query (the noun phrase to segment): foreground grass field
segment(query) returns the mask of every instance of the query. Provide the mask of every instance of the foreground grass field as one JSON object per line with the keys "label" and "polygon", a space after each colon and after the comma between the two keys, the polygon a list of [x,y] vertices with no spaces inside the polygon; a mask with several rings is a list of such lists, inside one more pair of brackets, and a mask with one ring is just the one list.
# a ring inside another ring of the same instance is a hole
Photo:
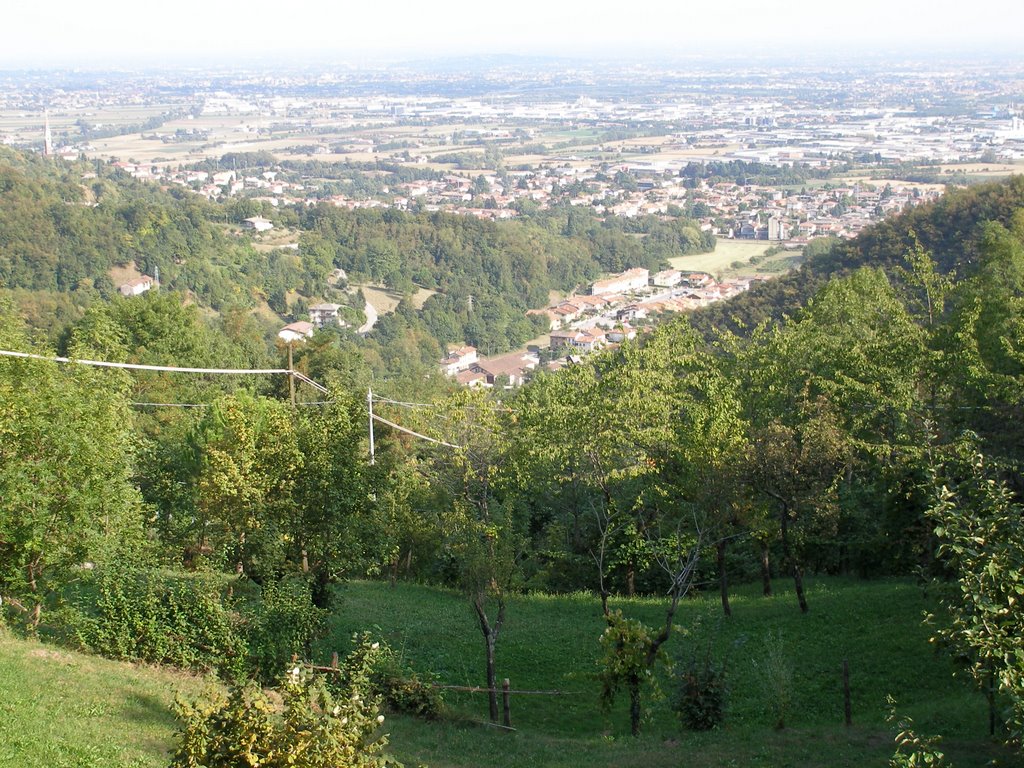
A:
{"label": "foreground grass field", "polygon": [[175,725],[173,704],[176,691],[191,698],[201,691],[205,683],[195,675],[111,661],[11,637],[0,628],[0,766],[14,768],[82,768],[94,766],[129,766],[133,768],[167,766]]}
{"label": "foreground grass field", "polygon": [[[1023,761],[988,740],[985,700],[964,681],[953,679],[951,661],[931,648],[921,615],[934,607],[915,585],[904,582],[859,582],[830,579],[810,583],[810,614],[802,616],[782,583],[776,598],[762,598],[754,588],[741,588],[734,598],[734,617],[723,620],[715,596],[687,601],[676,620],[685,633],[670,640],[669,652],[680,658],[708,653],[726,663],[730,694],[725,727],[703,735],[680,731],[665,701],[652,701],[642,737],[628,737],[628,717],[622,702],[611,714],[600,711],[594,673],[602,622],[597,601],[591,595],[516,597],[509,606],[507,626],[498,643],[498,674],[510,678],[514,689],[563,691],[561,696],[513,696],[513,734],[486,726],[486,698],[471,694],[448,694],[450,717],[434,723],[395,716],[387,719],[394,754],[410,766],[645,766],[884,766],[893,750],[892,732],[885,722],[885,694],[891,693],[923,734],[942,733],[944,749],[956,767],[1021,766]],[[0,766],[164,766],[173,741],[175,692],[194,697],[205,683],[196,676],[108,661],[18,639],[0,631]],[[483,684],[483,643],[468,604],[459,594],[424,586],[355,581],[341,588],[327,635],[315,651],[317,662],[349,647],[352,632],[368,630],[385,639],[418,670],[434,672],[447,684]],[[792,676],[785,730],[774,730],[771,707],[774,695],[757,674],[771,648],[779,650]],[[663,618],[661,600],[634,600],[617,603],[626,613],[653,623]],[[854,726],[843,726],[841,660],[850,662]]]}

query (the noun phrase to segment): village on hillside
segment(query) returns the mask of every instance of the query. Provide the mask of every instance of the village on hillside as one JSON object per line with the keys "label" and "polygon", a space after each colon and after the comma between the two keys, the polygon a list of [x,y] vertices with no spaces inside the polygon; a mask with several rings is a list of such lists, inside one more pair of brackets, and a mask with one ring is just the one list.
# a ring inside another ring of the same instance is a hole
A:
{"label": "village on hillside", "polygon": [[537,345],[527,349],[485,359],[479,356],[477,348],[467,345],[450,347],[440,366],[443,372],[465,386],[519,386],[541,366],[549,370],[556,370],[579,359],[582,355],[618,345],[650,327],[648,323],[668,314],[690,310],[734,296],[748,289],[755,279],[746,279],[718,282],[708,273],[686,273],[672,269],[651,275],[647,269],[634,268],[592,284],[590,294],[569,296],[555,305],[527,313],[547,316],[550,329],[547,346]]}

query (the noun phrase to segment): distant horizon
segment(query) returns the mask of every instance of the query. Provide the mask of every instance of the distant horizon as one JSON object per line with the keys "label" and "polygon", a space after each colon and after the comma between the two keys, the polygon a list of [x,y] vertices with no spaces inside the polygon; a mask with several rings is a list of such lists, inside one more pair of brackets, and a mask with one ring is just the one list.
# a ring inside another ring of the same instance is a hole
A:
{"label": "distant horizon", "polygon": [[282,51],[264,55],[184,56],[156,55],[119,58],[114,56],[36,62],[6,59],[0,54],[0,73],[28,72],[140,73],[247,70],[257,72],[317,70],[340,67],[353,71],[410,67],[429,69],[433,66],[461,62],[478,63],[482,66],[604,66],[608,67],[705,65],[713,69],[729,67],[779,67],[802,69],[842,64],[867,67],[927,65],[941,68],[943,64],[1019,63],[1024,70],[1024,59],[1018,47],[1008,45],[1004,48],[988,45],[982,47],[945,48],[940,53],[929,47],[919,48],[866,47],[859,49],[809,49],[798,52],[776,48],[714,49],[684,53],[658,50],[561,53],[500,51],[451,54],[440,52],[395,51],[345,55],[335,51]]}
{"label": "distant horizon", "polygon": [[44,4],[20,4],[4,11],[4,47],[0,54],[0,70],[111,69],[126,67],[163,69],[284,62],[291,66],[312,66],[329,61],[344,63],[424,61],[471,56],[535,56],[574,59],[662,60],[827,57],[982,57],[1019,55],[1024,36],[1024,4],[1007,0],[978,0],[968,6],[954,0],[934,0],[929,3],[864,0],[853,6],[830,8],[809,0],[734,0],[726,6],[713,4],[692,7],[655,1],[636,11],[611,0],[593,0],[584,7],[564,0],[520,0],[512,6],[491,5],[485,13],[471,0],[448,0],[438,5],[392,0],[385,16],[363,5],[337,6],[313,0],[296,0],[285,6],[265,0],[253,0],[245,5],[181,0],[170,6],[149,7],[124,0],[102,0],[86,5],[68,0],[52,0]]}

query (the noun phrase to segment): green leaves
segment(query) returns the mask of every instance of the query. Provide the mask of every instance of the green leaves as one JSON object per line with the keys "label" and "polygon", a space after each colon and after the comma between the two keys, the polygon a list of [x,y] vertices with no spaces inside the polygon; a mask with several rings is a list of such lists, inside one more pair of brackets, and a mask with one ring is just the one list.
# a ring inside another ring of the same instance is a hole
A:
{"label": "green leaves", "polygon": [[240,766],[315,768],[381,768],[402,766],[383,752],[389,740],[378,731],[385,720],[379,709],[379,701],[370,688],[371,670],[383,651],[364,636],[357,647],[344,662],[344,684],[333,692],[324,678],[297,666],[288,671],[280,680],[281,705],[275,705],[259,687],[251,683],[234,686],[227,696],[215,692],[195,703],[178,701],[178,712],[183,725],[179,734],[179,744],[171,763],[172,768],[236,768]]}
{"label": "green leaves", "polygon": [[1017,739],[1024,731],[1024,614],[1017,606],[1018,596],[1024,593],[1024,509],[999,479],[989,461],[976,452],[972,441],[964,440],[957,445],[949,461],[941,469],[929,515],[936,523],[935,534],[939,542],[938,552],[956,575],[958,590],[944,600],[951,622],[938,630],[938,635],[970,659],[970,672],[978,684],[984,686],[994,680],[998,689],[1011,703],[1010,731]]}
{"label": "green leaves", "polygon": [[[74,570],[85,562],[110,558],[142,541],[142,518],[140,498],[130,481],[132,470],[131,416],[117,376],[107,377],[102,371],[31,360],[1,358],[0,363],[0,587],[0,594],[17,599],[29,612],[31,622],[37,625],[44,602],[72,578]],[[15,323],[0,310],[0,339],[4,348],[24,348],[26,343],[10,330]]]}

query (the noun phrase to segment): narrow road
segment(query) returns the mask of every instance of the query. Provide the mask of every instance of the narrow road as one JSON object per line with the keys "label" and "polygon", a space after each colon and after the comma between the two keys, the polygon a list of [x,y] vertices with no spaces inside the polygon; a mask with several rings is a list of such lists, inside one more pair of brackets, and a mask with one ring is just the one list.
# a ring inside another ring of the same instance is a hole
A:
{"label": "narrow road", "polygon": [[367,334],[374,326],[378,319],[378,314],[375,308],[367,301],[365,304],[364,310],[367,320],[365,324],[358,329],[358,334]]}

